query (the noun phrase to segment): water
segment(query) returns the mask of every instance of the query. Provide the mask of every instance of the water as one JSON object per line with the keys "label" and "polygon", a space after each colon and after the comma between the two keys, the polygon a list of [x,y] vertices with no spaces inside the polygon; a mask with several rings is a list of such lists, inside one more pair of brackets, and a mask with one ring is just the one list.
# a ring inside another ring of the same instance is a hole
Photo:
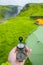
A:
{"label": "water", "polygon": [[9,19],[11,17],[16,17],[20,12],[23,8],[24,7],[18,6],[17,8],[15,7],[13,8],[12,6],[11,11],[7,11],[4,13],[4,17],[5,19]]}
{"label": "water", "polygon": [[0,23],[2,23],[7,20],[11,18],[12,17],[16,17],[18,14],[19,16],[19,14],[23,8],[24,7],[20,6],[15,7],[11,5],[7,7],[9,7],[9,10],[5,11],[4,15],[3,13],[4,17],[1,21],[0,19]]}

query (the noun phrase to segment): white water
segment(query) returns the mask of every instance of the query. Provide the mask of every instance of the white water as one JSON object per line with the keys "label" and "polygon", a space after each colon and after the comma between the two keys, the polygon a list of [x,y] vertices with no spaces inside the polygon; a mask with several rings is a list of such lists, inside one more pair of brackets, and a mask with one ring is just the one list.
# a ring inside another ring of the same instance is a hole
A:
{"label": "white water", "polygon": [[[16,17],[21,11],[24,8],[22,6],[18,6],[18,7],[16,11],[13,9],[12,12],[9,11],[10,12],[6,11],[6,13],[4,13],[4,19],[3,20],[0,20],[0,23],[3,23],[6,20],[12,17]],[[12,7],[12,6],[11,6]],[[15,11],[15,12],[14,12]]]}

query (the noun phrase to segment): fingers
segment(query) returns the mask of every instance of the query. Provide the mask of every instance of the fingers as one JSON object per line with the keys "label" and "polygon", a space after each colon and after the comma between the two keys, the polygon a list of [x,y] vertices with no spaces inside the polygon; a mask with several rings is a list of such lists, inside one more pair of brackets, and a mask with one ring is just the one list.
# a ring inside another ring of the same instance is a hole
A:
{"label": "fingers", "polygon": [[30,52],[32,52],[32,49],[30,49]]}
{"label": "fingers", "polygon": [[29,49],[26,45],[26,50],[25,48],[27,56],[31,53],[32,49]]}
{"label": "fingers", "polygon": [[12,49],[9,54],[8,59],[9,62],[14,61],[12,60],[16,59],[16,47]]}
{"label": "fingers", "polygon": [[17,49],[15,46],[10,52],[11,53],[16,53]]}

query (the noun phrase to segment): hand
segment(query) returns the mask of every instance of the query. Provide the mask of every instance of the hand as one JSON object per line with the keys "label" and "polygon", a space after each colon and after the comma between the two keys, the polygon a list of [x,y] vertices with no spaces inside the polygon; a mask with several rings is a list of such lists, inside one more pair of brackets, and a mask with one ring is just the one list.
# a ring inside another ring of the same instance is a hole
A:
{"label": "hand", "polygon": [[[24,65],[24,64],[26,60],[26,59],[22,62],[18,62],[16,58],[16,52],[17,54],[16,48],[17,47],[13,48],[9,54],[8,60],[10,63],[10,65]],[[27,56],[30,54],[31,50],[30,48],[29,50],[27,46],[26,48],[26,52]]]}

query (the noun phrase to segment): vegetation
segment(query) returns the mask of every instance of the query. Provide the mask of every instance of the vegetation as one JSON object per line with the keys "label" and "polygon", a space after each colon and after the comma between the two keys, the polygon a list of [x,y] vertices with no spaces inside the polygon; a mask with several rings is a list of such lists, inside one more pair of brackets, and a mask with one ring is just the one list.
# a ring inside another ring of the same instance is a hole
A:
{"label": "vegetation", "polygon": [[[31,4],[27,4],[27,5],[25,5],[25,7],[23,8],[22,13],[20,14],[20,16],[25,16],[28,17],[32,15],[34,16],[43,16],[43,3],[39,4],[34,3],[34,4],[31,3]],[[23,11],[25,11],[23,12]],[[28,5],[28,6],[27,5]],[[27,7],[26,6],[27,6]]]}
{"label": "vegetation", "polygon": [[11,5],[13,6],[10,5],[6,6],[8,5],[4,6],[0,5],[0,20],[2,20],[5,16],[5,15],[7,12],[12,14],[12,10],[15,9],[13,13],[17,13],[17,10],[18,6],[15,6]]}
{"label": "vegetation", "polygon": [[[40,4],[29,4],[29,5],[28,9],[24,7],[23,9],[18,16],[14,18],[13,16],[11,19],[5,21],[4,23],[0,24],[0,64],[5,62],[7,61],[8,55],[10,50],[17,45],[19,41],[18,42],[18,37],[21,36],[23,36],[24,40],[23,42],[25,43],[25,41],[28,36],[29,35],[35,30],[37,29],[37,25],[34,24],[35,20],[31,19],[30,16],[31,15],[43,15],[43,6],[42,8],[43,4],[42,5]],[[30,65],[29,62],[28,58],[26,61],[28,61],[24,64],[27,65],[29,64]],[[6,64],[4,64],[4,65],[5,65]],[[2,65],[3,65],[3,64],[2,64]]]}

